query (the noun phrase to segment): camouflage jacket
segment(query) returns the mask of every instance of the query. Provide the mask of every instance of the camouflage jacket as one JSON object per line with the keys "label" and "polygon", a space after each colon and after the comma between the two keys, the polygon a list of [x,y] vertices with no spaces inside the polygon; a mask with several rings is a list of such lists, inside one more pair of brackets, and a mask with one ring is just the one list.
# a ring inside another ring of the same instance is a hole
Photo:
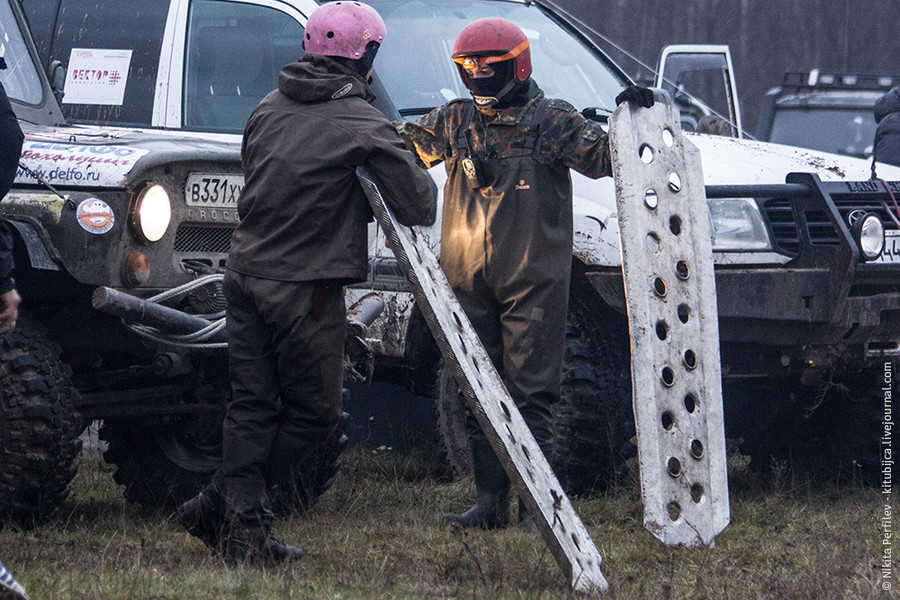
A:
{"label": "camouflage jacket", "polygon": [[[612,175],[608,144],[608,136],[599,123],[585,119],[572,105],[563,100],[550,99],[541,124],[538,151],[550,162],[558,162],[591,178]],[[538,102],[545,94],[532,82],[528,101],[525,105],[490,111],[475,110],[470,127],[474,152],[484,158],[501,158],[522,155],[522,144]],[[453,152],[456,139],[456,131],[460,124],[464,102],[456,100],[433,110],[416,121],[395,123],[402,137],[424,166],[430,167],[449,158]]]}

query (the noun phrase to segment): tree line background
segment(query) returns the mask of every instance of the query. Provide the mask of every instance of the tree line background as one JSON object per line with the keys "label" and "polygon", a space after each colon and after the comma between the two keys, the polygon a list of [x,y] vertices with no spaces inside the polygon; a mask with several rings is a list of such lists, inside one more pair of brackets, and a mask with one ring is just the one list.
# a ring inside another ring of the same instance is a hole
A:
{"label": "tree line background", "polygon": [[661,49],[668,44],[685,43],[729,44],[731,52],[745,131],[754,135],[763,97],[770,88],[780,85],[786,71],[806,72],[816,67],[822,71],[900,76],[900,0],[552,0],[554,4],[582,20],[600,35],[593,38],[633,78],[651,78]]}

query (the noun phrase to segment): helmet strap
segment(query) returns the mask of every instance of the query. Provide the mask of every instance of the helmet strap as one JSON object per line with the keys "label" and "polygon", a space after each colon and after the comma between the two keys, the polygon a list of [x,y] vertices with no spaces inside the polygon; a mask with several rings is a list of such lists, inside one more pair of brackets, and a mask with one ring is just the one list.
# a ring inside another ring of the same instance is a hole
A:
{"label": "helmet strap", "polygon": [[367,46],[362,57],[358,58],[357,67],[358,72],[363,78],[368,80],[369,75],[373,67],[374,61],[380,45],[378,42],[370,42]]}
{"label": "helmet strap", "polygon": [[476,107],[484,109],[490,109],[495,105],[507,94],[511,91],[518,81],[513,77],[506,85],[493,96],[479,96],[470,91],[472,94]]}

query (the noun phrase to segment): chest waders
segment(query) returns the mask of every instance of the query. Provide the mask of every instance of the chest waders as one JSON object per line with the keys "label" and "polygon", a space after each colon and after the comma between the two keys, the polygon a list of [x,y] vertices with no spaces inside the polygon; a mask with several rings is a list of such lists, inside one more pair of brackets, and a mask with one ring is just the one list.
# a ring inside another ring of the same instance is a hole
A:
{"label": "chest waders", "polygon": [[[551,405],[559,399],[561,384],[572,251],[572,212],[571,183],[568,168],[540,155],[540,127],[548,100],[539,100],[527,132],[512,141],[502,157],[485,156],[485,150],[473,148],[471,128],[474,109],[472,102],[464,103],[452,155],[447,161],[448,180],[445,189],[440,263],[448,281],[536,439],[547,457],[552,434]],[[459,515],[444,515],[449,520],[464,526],[500,527],[509,523],[509,480],[473,416],[467,419],[478,499],[474,507]],[[503,125],[491,125],[483,122],[485,140],[504,137]]]}

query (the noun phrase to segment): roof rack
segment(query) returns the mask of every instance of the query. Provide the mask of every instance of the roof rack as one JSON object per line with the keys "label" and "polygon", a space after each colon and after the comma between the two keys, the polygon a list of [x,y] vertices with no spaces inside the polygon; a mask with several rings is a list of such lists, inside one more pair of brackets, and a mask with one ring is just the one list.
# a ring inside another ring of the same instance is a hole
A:
{"label": "roof rack", "polygon": [[784,74],[783,87],[804,88],[860,89],[887,90],[900,84],[900,76],[864,74],[844,73],[830,73],[822,72],[818,69],[813,69],[808,72],[788,72]]}

